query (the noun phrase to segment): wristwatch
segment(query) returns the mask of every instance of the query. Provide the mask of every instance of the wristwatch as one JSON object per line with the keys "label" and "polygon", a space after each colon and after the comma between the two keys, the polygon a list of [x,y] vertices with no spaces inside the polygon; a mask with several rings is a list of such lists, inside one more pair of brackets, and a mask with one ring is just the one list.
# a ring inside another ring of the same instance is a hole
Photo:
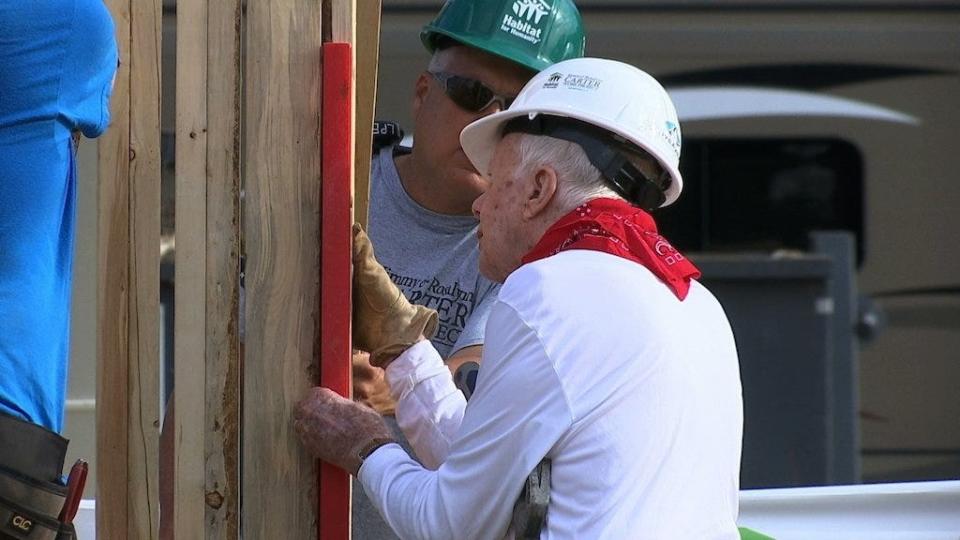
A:
{"label": "wristwatch", "polygon": [[378,437],[373,439],[363,446],[358,452],[359,464],[355,473],[357,475],[365,460],[376,450],[385,445],[392,443],[396,443],[396,440],[391,437]]}

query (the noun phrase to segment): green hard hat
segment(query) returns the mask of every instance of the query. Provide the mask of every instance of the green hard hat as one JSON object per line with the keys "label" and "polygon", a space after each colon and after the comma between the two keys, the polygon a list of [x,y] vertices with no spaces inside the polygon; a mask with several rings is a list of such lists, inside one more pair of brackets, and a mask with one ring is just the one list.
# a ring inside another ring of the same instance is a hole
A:
{"label": "green hard hat", "polygon": [[572,0],[447,0],[435,19],[423,28],[420,35],[422,42],[431,53],[435,51],[439,39],[444,36],[466,45],[506,58],[534,70],[538,71],[563,60],[582,57],[584,53],[585,38],[581,17]]}

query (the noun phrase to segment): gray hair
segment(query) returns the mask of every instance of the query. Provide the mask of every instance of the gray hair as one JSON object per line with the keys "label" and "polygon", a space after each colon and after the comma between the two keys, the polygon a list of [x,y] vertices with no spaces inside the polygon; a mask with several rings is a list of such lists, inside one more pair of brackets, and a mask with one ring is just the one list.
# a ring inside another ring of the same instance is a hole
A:
{"label": "gray hair", "polygon": [[587,201],[599,197],[624,198],[607,185],[600,172],[589,160],[585,152],[577,143],[546,136],[521,133],[518,145],[519,166],[521,173],[527,173],[540,166],[550,165],[558,174],[557,203],[565,209],[572,209]]}

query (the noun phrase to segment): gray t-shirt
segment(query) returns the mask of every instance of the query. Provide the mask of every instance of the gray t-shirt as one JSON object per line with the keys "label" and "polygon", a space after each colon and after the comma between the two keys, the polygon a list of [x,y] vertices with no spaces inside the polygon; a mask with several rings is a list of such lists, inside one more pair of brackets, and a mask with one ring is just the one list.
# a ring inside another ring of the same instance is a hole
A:
{"label": "gray t-shirt", "polygon": [[472,216],[453,216],[438,214],[422,207],[409,196],[402,186],[393,158],[393,147],[387,147],[374,157],[371,172],[369,235],[373,244],[376,257],[411,302],[435,309],[439,315],[438,331],[431,341],[442,357],[447,358],[462,348],[483,343],[483,334],[489,312],[500,286],[480,275],[478,264],[479,254],[476,233],[479,222]]}
{"label": "gray t-shirt", "polygon": [[[373,157],[371,173],[368,233],[374,246],[376,258],[387,270],[391,278],[412,302],[437,310],[439,317],[438,331],[431,341],[442,357],[447,358],[462,348],[483,343],[483,336],[489,311],[496,299],[500,285],[492,282],[479,274],[479,254],[476,234],[478,223],[472,216],[447,216],[427,210],[414,201],[403,188],[393,158],[394,147],[386,147]],[[353,540],[388,540],[397,538],[366,496],[360,483],[353,480]],[[409,453],[413,455],[393,417],[385,417],[397,438]]]}

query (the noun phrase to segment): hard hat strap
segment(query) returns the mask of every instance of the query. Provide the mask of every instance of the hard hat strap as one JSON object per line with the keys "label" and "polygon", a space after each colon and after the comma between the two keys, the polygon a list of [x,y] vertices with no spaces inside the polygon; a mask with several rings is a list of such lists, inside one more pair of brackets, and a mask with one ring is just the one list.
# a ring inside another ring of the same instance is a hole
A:
{"label": "hard hat strap", "polygon": [[669,175],[665,174],[656,179],[649,178],[632,163],[626,156],[628,152],[647,154],[634,145],[606,130],[576,119],[551,115],[539,114],[531,118],[525,115],[508,121],[504,128],[503,135],[516,132],[548,136],[572,142],[579,145],[584,151],[589,160],[598,170],[611,187],[628,201],[644,210],[651,211],[661,206],[665,200],[664,186],[669,180]]}

